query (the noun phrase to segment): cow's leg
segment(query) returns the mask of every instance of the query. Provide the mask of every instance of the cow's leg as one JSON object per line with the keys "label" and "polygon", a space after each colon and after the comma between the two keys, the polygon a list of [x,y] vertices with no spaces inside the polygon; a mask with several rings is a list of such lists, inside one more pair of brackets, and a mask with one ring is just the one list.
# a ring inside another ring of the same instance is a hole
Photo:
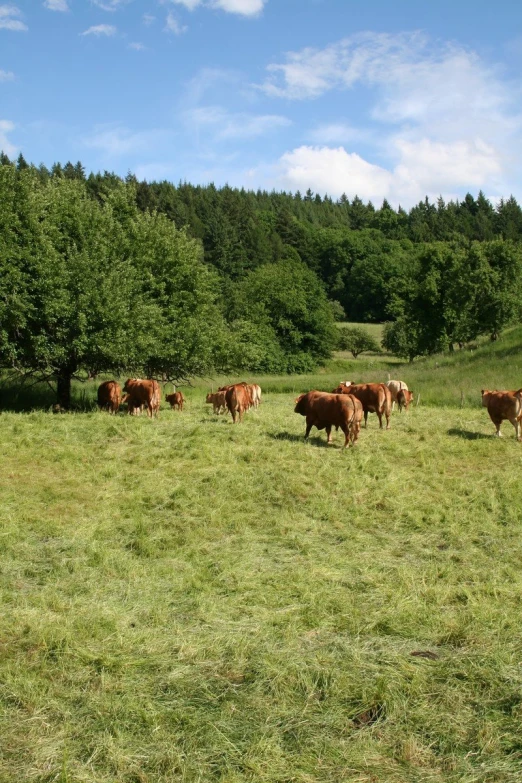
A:
{"label": "cow's leg", "polygon": [[308,439],[313,423],[307,421],[305,435],[305,440]]}
{"label": "cow's leg", "polygon": [[327,438],[327,444],[330,444],[332,441],[331,433],[332,427],[331,425],[327,425],[325,429],[326,430]]}
{"label": "cow's leg", "polygon": [[495,433],[497,437],[501,437],[502,436],[500,430],[501,424],[501,420],[493,420],[493,422],[496,428],[496,433]]}
{"label": "cow's leg", "polygon": [[386,421],[386,430],[389,430],[390,428],[390,414],[387,409],[383,412],[385,413]]}
{"label": "cow's leg", "polygon": [[364,416],[365,428],[367,428],[367,422],[368,414],[368,410],[365,410],[364,412]]}
{"label": "cow's leg", "polygon": [[392,411],[394,410],[395,406],[395,400],[393,400],[392,403]]}
{"label": "cow's leg", "polygon": [[510,421],[511,422],[515,429],[515,436],[517,440],[520,440],[520,426],[518,420],[515,418],[511,418]]}
{"label": "cow's leg", "polygon": [[381,429],[383,428],[382,421],[382,412],[381,412],[377,410],[376,412],[379,420],[379,428]]}
{"label": "cow's leg", "polygon": [[344,450],[349,444],[350,440],[351,426],[349,425],[341,425],[341,428],[345,436],[345,441],[343,447]]}

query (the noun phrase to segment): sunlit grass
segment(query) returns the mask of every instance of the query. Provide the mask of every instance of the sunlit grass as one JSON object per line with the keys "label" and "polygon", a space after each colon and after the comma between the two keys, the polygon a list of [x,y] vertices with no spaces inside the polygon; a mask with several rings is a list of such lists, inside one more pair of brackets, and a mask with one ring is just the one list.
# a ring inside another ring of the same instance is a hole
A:
{"label": "sunlit grass", "polygon": [[324,432],[303,443],[304,420],[293,413],[293,393],[266,393],[262,407],[234,427],[227,416],[214,417],[201,388],[190,390],[185,412],[162,411],[158,421],[97,413],[58,415],[4,413],[0,418],[0,439],[4,457],[0,480],[0,586],[3,608],[0,623],[0,781],[56,781],[110,783],[192,781],[300,781],[398,781],[516,781],[520,780],[522,696],[520,604],[522,543],[521,449],[509,424],[504,425],[504,439],[496,440],[485,410],[421,407],[393,417],[391,431],[379,431],[373,415],[356,448],[341,452],[341,436],[327,449]]}

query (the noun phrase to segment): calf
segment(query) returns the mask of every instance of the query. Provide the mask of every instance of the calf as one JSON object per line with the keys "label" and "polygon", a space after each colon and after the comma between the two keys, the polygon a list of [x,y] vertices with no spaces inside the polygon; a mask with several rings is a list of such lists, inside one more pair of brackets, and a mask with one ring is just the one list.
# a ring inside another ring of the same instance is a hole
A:
{"label": "calf", "polygon": [[225,391],[219,391],[215,393],[211,393],[207,394],[206,399],[206,403],[213,405],[213,411],[216,415],[226,411],[226,401],[225,397],[226,395]]}
{"label": "calf", "polygon": [[183,406],[185,402],[185,399],[182,392],[173,392],[172,394],[166,395],[166,400],[170,405],[172,410],[175,410],[176,408],[181,411],[183,410]]}
{"label": "calf", "polygon": [[496,436],[501,437],[500,427],[503,420],[509,420],[515,428],[515,436],[518,441],[522,440],[521,433],[522,407],[522,388],[516,391],[498,391],[482,390],[482,406],[487,407],[488,413],[492,421],[496,428]]}
{"label": "calf", "polygon": [[391,380],[385,383],[391,394],[392,404],[392,412],[397,401],[400,412],[403,406],[408,409],[410,403],[413,399],[413,393],[408,390],[408,387],[403,381]]}

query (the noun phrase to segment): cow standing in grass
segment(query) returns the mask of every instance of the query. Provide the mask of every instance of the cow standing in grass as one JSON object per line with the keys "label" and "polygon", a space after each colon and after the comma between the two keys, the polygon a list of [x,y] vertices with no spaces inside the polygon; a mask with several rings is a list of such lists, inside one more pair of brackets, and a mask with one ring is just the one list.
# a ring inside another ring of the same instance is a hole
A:
{"label": "cow standing in grass", "polygon": [[498,391],[482,390],[482,406],[487,407],[488,413],[492,421],[496,428],[496,436],[501,437],[500,427],[503,420],[509,420],[515,428],[516,437],[518,441],[522,440],[521,433],[522,407],[522,388],[516,391]]}
{"label": "cow standing in grass", "polygon": [[403,381],[391,380],[385,383],[391,394],[392,404],[392,411],[394,410],[395,402],[397,402],[400,412],[402,412],[402,406],[407,410],[413,399],[413,393],[407,389],[409,388]]}
{"label": "cow standing in grass", "polygon": [[131,379],[127,379],[123,390],[127,395],[126,399],[129,413],[136,415],[144,406],[147,410],[147,415],[152,418],[153,416],[158,414],[161,400],[161,391],[158,382],[154,380]]}
{"label": "cow standing in grass", "polygon": [[219,391],[214,393],[208,393],[206,397],[206,404],[213,404],[213,412],[218,415],[225,412],[227,408],[226,406],[225,391]]}
{"label": "cow standing in grass", "polygon": [[342,384],[335,388],[332,393],[337,394],[352,395],[359,399],[363,406],[364,414],[365,427],[367,427],[367,418],[369,412],[374,412],[378,415],[380,429],[383,427],[382,420],[383,414],[386,419],[386,429],[390,429],[390,421],[392,401],[391,400],[391,393],[385,384],[379,384],[372,383],[368,384],[350,384],[348,387]]}
{"label": "cow standing in grass", "polygon": [[105,409],[114,414],[118,412],[122,397],[122,393],[121,388],[117,382],[112,380],[103,383],[98,387],[97,394],[97,403],[100,409],[101,410]]}
{"label": "cow standing in grass", "polygon": [[240,383],[228,387],[225,392],[225,399],[227,407],[232,417],[234,424],[238,418],[240,424],[241,422],[245,411],[246,411],[252,406],[252,400],[250,392],[246,383]]}
{"label": "cow standing in grass", "polygon": [[185,402],[185,399],[182,392],[174,392],[166,396],[166,400],[170,405],[172,410],[178,409],[179,411],[183,411],[183,406]]}
{"label": "cow standing in grass", "polygon": [[311,391],[297,398],[294,412],[306,417],[305,439],[307,439],[313,426],[320,430],[325,429],[327,434],[327,444],[332,443],[331,432],[333,426],[340,428],[345,436],[345,442],[343,448],[356,441],[358,436],[357,417],[359,421],[359,428],[362,415],[362,405],[358,405],[350,395],[345,395],[315,391]]}

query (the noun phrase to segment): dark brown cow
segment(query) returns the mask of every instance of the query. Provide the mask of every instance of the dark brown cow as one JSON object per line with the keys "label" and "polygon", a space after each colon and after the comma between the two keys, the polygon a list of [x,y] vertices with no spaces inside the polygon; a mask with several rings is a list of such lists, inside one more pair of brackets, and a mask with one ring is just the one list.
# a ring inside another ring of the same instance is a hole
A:
{"label": "dark brown cow", "polygon": [[154,380],[131,379],[127,379],[123,391],[127,393],[127,400],[129,413],[135,413],[139,407],[140,411],[142,406],[146,407],[148,416],[152,418],[153,416],[158,414],[161,400],[161,391],[158,382]]}
{"label": "dark brown cow", "polygon": [[333,426],[341,428],[345,436],[345,442],[343,448],[347,447],[352,437],[352,444],[357,440],[358,432],[356,425],[352,435],[352,426],[355,422],[357,416],[355,408],[355,404],[350,395],[345,395],[314,391],[311,391],[300,396],[297,400],[294,411],[295,412],[306,417],[306,423],[305,440],[308,436],[313,425],[319,430],[325,429],[327,434],[327,443],[331,443],[331,431]]}
{"label": "dark brown cow", "polygon": [[183,410],[183,406],[185,402],[185,399],[182,392],[174,392],[166,396],[166,400],[170,405],[172,410],[177,409],[181,411]]}
{"label": "dark brown cow", "polygon": [[246,384],[242,383],[228,387],[225,393],[225,398],[227,407],[232,416],[233,422],[236,423],[236,414],[239,418],[239,422],[241,423],[245,411],[248,410],[252,403],[251,396]]}
{"label": "dark brown cow", "polygon": [[370,384],[351,384],[347,387],[343,385],[339,386],[332,392],[338,394],[353,395],[359,399],[363,406],[364,414],[365,427],[367,427],[367,418],[369,412],[374,412],[378,415],[380,429],[382,429],[382,416],[386,416],[386,429],[390,429],[389,423],[391,412],[391,393],[385,384],[368,383]]}
{"label": "dark brown cow", "polygon": [[122,397],[122,393],[120,385],[115,380],[103,382],[98,388],[97,393],[97,403],[100,409],[106,409],[115,414],[118,412]]}
{"label": "dark brown cow", "polygon": [[496,428],[496,436],[501,437],[500,427],[503,420],[509,420],[514,425],[517,440],[522,440],[521,435],[522,405],[522,388],[516,391],[496,391],[482,390],[482,405],[487,408],[490,417]]}
{"label": "dark brown cow", "polygon": [[213,405],[213,412],[216,414],[224,413],[226,410],[226,401],[225,397],[226,393],[225,391],[219,391],[214,393],[208,393],[206,397],[206,403]]}

